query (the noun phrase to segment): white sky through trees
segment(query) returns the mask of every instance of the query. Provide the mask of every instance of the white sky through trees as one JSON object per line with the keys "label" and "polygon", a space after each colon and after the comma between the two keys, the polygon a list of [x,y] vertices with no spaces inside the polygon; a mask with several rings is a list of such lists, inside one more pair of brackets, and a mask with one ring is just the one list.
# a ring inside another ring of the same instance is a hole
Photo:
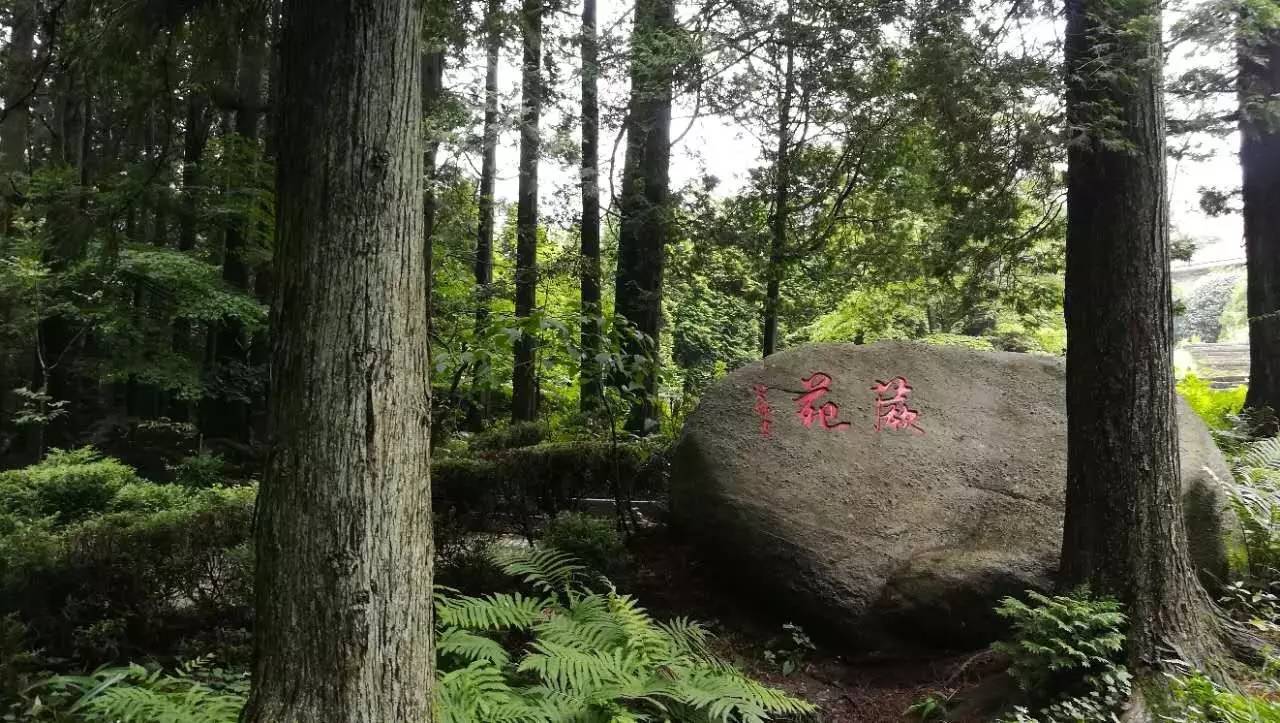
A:
{"label": "white sky through trees", "polygon": [[[554,227],[571,228],[580,208],[577,167],[579,86],[577,37],[582,4],[574,2],[546,20],[544,46],[549,56],[543,67],[552,69],[554,87],[543,114],[540,212],[543,222]],[[1169,137],[1170,149],[1184,151],[1181,158],[1169,158],[1170,210],[1174,236],[1190,236],[1198,246],[1194,263],[1243,259],[1242,226],[1239,213],[1209,218],[1198,206],[1202,186],[1229,192],[1239,188],[1238,133],[1223,136],[1201,133]],[[761,142],[730,120],[695,110],[692,97],[678,95],[672,125],[672,138],[679,138],[672,157],[672,189],[676,191],[707,173],[721,180],[717,192],[726,196],[743,188],[748,171],[762,163]],[[626,49],[631,23],[632,0],[597,0],[603,70],[600,82],[602,203],[610,206],[611,190],[608,178],[612,163],[614,196],[619,189],[625,143],[618,135],[627,89]],[[507,38],[500,71],[504,127],[498,152],[497,194],[500,206],[516,200],[517,175],[520,39]],[[446,77],[449,88],[477,109],[482,107],[484,64],[482,41],[477,35],[468,51],[465,66],[453,66]],[[1171,78],[1197,65],[1229,70],[1234,61],[1233,48],[1211,48],[1183,43],[1174,47],[1167,60],[1167,76]],[[1168,116],[1181,119],[1206,110],[1228,115],[1235,107],[1235,95],[1229,91],[1213,101],[1214,107],[1190,107],[1172,94],[1167,98]],[[1025,25],[1022,35],[1008,42],[1048,45],[1060,39],[1060,22],[1044,20]],[[479,154],[462,152],[454,143],[453,159],[475,176],[479,176]],[[1181,14],[1169,9],[1165,14],[1166,33]],[[478,139],[480,128],[478,112],[469,133]],[[681,1],[682,15],[692,11],[689,1]]]}

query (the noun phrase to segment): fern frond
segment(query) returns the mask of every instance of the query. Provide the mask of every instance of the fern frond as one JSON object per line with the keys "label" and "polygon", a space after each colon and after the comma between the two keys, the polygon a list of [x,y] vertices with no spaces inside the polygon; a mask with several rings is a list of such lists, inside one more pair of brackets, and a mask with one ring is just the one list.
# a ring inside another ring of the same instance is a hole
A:
{"label": "fern frond", "polygon": [[551,594],[567,593],[578,587],[587,572],[587,568],[570,555],[551,548],[543,549],[523,549],[495,552],[495,560],[507,574],[520,578],[542,591]]}
{"label": "fern frond", "polygon": [[437,634],[436,647],[437,655],[453,655],[468,662],[485,661],[501,667],[510,663],[510,656],[500,643],[491,639],[464,629],[451,627],[443,629]]}
{"label": "fern frond", "polygon": [[544,610],[554,605],[551,601],[528,598],[519,593],[511,594],[500,593],[477,597],[437,598],[435,607],[437,619],[444,626],[474,630],[526,630],[545,618]]}

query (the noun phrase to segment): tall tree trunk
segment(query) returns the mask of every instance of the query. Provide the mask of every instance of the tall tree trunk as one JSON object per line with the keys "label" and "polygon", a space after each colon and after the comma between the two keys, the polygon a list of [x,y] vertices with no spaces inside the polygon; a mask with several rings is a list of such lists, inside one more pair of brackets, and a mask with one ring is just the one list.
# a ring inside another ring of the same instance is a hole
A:
{"label": "tall tree trunk", "polygon": [[[3,89],[4,117],[0,124],[0,257],[5,255],[8,235],[12,229],[21,177],[27,169],[27,151],[30,139],[30,96],[34,83],[32,76],[32,56],[37,20],[36,0],[24,0],[13,5],[9,42],[5,50],[4,67],[7,74]],[[7,430],[17,406],[11,390],[19,386],[17,366],[20,357],[15,350],[7,349],[0,353],[0,432]],[[11,322],[12,311],[7,301],[0,301],[0,326]]]}
{"label": "tall tree trunk", "polygon": [[[263,79],[266,62],[265,13],[249,8],[243,13],[240,60],[236,84],[236,109],[234,131],[244,142],[257,143],[261,116]],[[249,404],[224,394],[211,399],[201,427],[207,436],[247,441],[251,429]],[[232,222],[225,234],[222,264],[222,278],[231,287],[244,291],[250,289],[250,269],[246,256],[246,246],[251,223],[250,219],[239,219]],[[226,318],[217,324],[213,336],[212,358],[215,369],[223,370],[234,364],[248,364],[249,341],[245,336],[243,325],[237,318]]]}
{"label": "tall tree trunk", "polygon": [[[523,0],[522,13],[523,45],[521,130],[517,220],[517,254],[515,274],[515,313],[518,320],[530,317],[535,307],[538,276],[537,260],[538,230],[538,165],[540,153],[540,132],[539,128],[542,100],[541,65],[542,17],[544,10],[542,0]],[[516,343],[513,382],[512,421],[533,421],[537,414],[536,337],[527,330]]]}
{"label": "tall tree trunk", "polygon": [[26,156],[30,135],[30,97],[33,92],[35,82],[32,77],[32,57],[38,12],[35,0],[22,0],[13,5],[9,42],[5,50],[4,65],[6,76],[4,87],[4,117],[0,124],[0,181],[3,185],[0,191],[0,234],[7,234],[11,224],[16,178],[26,171]]}
{"label": "tall tree trunk", "polygon": [[[197,242],[197,218],[199,207],[200,168],[207,143],[211,120],[208,98],[200,90],[193,90],[187,101],[186,117],[184,123],[181,207],[178,224],[178,249],[183,252],[193,252]],[[191,345],[191,325],[188,319],[176,319],[173,326],[173,350],[179,354],[189,354]],[[177,421],[186,421],[190,415],[190,405],[187,401],[174,398],[170,402],[169,415]]]}
{"label": "tall tree trunk", "polygon": [[431,287],[433,258],[432,249],[438,203],[436,193],[436,185],[438,174],[437,159],[440,143],[438,134],[434,130],[434,120],[443,97],[443,80],[446,57],[443,49],[438,48],[424,54],[422,58],[421,82],[422,86],[422,113],[430,131],[424,147],[425,185],[424,200],[424,249],[426,285],[424,291],[426,302],[426,315],[429,330],[432,314]]}
{"label": "tall tree trunk", "polygon": [[[478,224],[474,274],[476,286],[476,310],[475,326],[477,339],[482,336],[488,324],[493,278],[493,243],[495,216],[495,201],[496,159],[499,131],[499,74],[500,56],[503,43],[501,25],[502,0],[488,0],[485,17],[486,43],[485,105],[482,144],[482,163],[478,199]],[[481,376],[486,370],[476,367],[476,377],[479,391],[476,403],[470,412],[469,427],[474,430],[482,429],[489,415],[489,391]]]}
{"label": "tall tree trunk", "polygon": [[272,449],[258,501],[254,687],[242,719],[248,723],[313,723],[317,721],[430,721],[432,676],[432,526],[428,444],[430,419],[424,288],[420,74],[421,18],[417,0],[287,0],[282,52],[277,218],[276,293],[272,311],[273,343],[271,413]]}
{"label": "tall tree trunk", "polygon": [[1172,368],[1172,308],[1165,168],[1165,133],[1161,84],[1162,58],[1159,7],[1155,0],[1121,3],[1105,0],[1068,0],[1066,41],[1067,113],[1073,134],[1068,147],[1068,212],[1065,313],[1067,330],[1068,479],[1062,565],[1064,585],[1087,583],[1095,594],[1114,596],[1125,605],[1130,624],[1128,652],[1135,670],[1155,666],[1159,647],[1171,645],[1195,664],[1213,660],[1219,647],[1210,601],[1198,581],[1189,556],[1182,508]]}
{"label": "tall tree trunk", "polygon": [[795,90],[794,49],[790,33],[791,5],[788,2],[785,28],[781,32],[780,40],[785,46],[785,59],[783,85],[779,98],[777,140],[775,159],[773,212],[770,220],[771,234],[770,250],[767,269],[767,278],[763,330],[763,356],[768,357],[777,350],[778,319],[780,299],[780,287],[789,219],[791,128],[791,109]]}
{"label": "tall tree trunk", "polygon": [[648,422],[656,418],[657,370],[665,250],[670,230],[669,187],[673,69],[669,39],[675,33],[674,0],[637,0],[632,40],[631,95],[626,123],[627,143],[619,208],[620,220],[618,259],[615,283],[615,313],[652,340],[647,344],[629,334],[623,334],[625,354],[647,359],[650,368],[643,381],[644,392],[631,409],[627,426],[632,432],[648,433]]}
{"label": "tall tree trunk", "polygon": [[1259,433],[1274,434],[1277,430],[1276,414],[1280,414],[1280,203],[1280,128],[1268,105],[1280,90],[1280,30],[1262,25],[1271,21],[1248,14],[1243,20],[1239,53],[1239,81],[1243,215],[1247,270],[1247,311],[1249,319],[1250,373],[1246,407],[1261,412]]}
{"label": "tall tree trunk", "polygon": [[581,327],[580,409],[586,412],[598,407],[602,386],[600,365],[595,359],[601,348],[602,329],[598,320],[601,314],[600,204],[599,167],[599,113],[597,83],[599,75],[596,0],[584,0],[582,16],[581,62],[582,66],[581,111],[582,134],[581,189],[582,194],[580,279],[581,289],[581,312],[584,318]]}

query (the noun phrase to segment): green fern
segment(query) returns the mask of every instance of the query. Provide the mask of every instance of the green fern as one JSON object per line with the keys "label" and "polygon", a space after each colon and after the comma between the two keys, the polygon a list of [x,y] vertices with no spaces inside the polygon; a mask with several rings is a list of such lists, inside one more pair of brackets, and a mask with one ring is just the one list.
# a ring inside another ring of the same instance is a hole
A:
{"label": "green fern", "polygon": [[[707,629],[684,618],[659,624],[632,597],[618,594],[609,584],[602,593],[582,585],[583,569],[573,558],[553,550],[509,552],[499,561],[505,570],[553,597],[540,602],[539,616],[532,615],[527,598],[491,595],[480,599],[442,595],[436,602],[444,628],[439,635],[456,659],[472,661],[460,668],[444,672],[437,687],[438,715],[442,723],[480,720],[603,723],[676,720],[691,723],[755,723],[812,716],[815,707],[750,679],[709,651]],[[471,635],[486,638],[497,630],[525,630],[533,637],[506,665],[481,657],[491,646],[458,634],[450,625],[458,625]],[[528,626],[494,626],[493,621],[518,620]]]}
{"label": "green fern", "polygon": [[[437,723],[640,723],[674,721],[685,723],[750,723],[810,717],[816,707],[752,680],[710,652],[708,630],[684,618],[659,624],[634,599],[611,588],[599,593],[582,585],[582,566],[568,556],[554,551],[529,551],[505,556],[501,565],[550,597],[539,599],[511,593],[468,598],[446,589],[436,589],[438,679],[434,691]],[[92,723],[235,723],[246,698],[248,686],[244,676],[228,676],[198,660],[172,675],[136,666],[101,670],[89,676],[55,678],[40,686],[44,699],[71,720]]]}
{"label": "green fern", "polygon": [[206,667],[205,661],[197,660],[187,664],[173,675],[135,665],[122,668],[105,668],[87,676],[59,676],[41,685],[50,693],[49,705],[38,699],[32,711],[33,718],[61,700],[68,703],[66,711],[74,720],[86,723],[236,723],[247,696],[248,682],[245,675],[226,674]]}

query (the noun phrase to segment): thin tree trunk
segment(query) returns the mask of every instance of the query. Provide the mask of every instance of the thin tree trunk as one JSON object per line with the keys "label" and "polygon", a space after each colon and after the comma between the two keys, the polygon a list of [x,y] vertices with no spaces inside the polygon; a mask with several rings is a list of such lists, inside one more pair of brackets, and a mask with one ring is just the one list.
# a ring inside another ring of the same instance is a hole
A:
{"label": "thin tree trunk", "polygon": [[254,687],[242,719],[247,723],[388,722],[424,723],[432,719],[432,520],[429,478],[429,398],[424,289],[420,72],[421,18],[417,0],[287,0],[282,52],[277,219],[276,294],[272,311],[273,338],[271,416],[272,449],[258,501]]}
{"label": "thin tree trunk", "polygon": [[[8,235],[12,230],[21,178],[27,168],[27,151],[30,140],[30,94],[33,86],[32,71],[32,56],[37,19],[36,0],[25,0],[13,6],[9,42],[5,51],[4,66],[7,76],[4,86],[4,119],[0,123],[0,257],[5,255]],[[11,350],[0,351],[0,432],[6,430],[17,406],[11,390],[18,386],[17,362],[20,357]],[[0,303],[0,326],[11,322],[12,309],[6,300]]]}
{"label": "thin tree trunk", "polygon": [[1067,7],[1066,57],[1068,123],[1073,132],[1068,151],[1068,213],[1065,310],[1067,334],[1068,479],[1061,580],[1068,587],[1087,582],[1094,594],[1114,596],[1125,605],[1130,624],[1128,652],[1135,670],[1155,667],[1162,646],[1171,646],[1196,665],[1211,661],[1220,649],[1208,595],[1200,586],[1190,560],[1182,510],[1172,368],[1172,317],[1159,8],[1155,0],[1118,4],[1103,0],[1068,0]]}
{"label": "thin tree trunk", "polygon": [[1263,23],[1267,20],[1250,16],[1245,19],[1239,53],[1239,76],[1242,188],[1244,231],[1247,266],[1247,310],[1249,318],[1250,372],[1246,407],[1261,412],[1259,433],[1274,434],[1277,430],[1276,414],[1280,413],[1280,203],[1280,130],[1268,105],[1280,90],[1280,31],[1272,28],[1249,27],[1249,23]]}
{"label": "thin tree trunk", "polygon": [[[431,288],[433,259],[432,248],[438,202],[436,197],[437,159],[440,143],[436,133],[429,131],[430,135],[426,140],[424,151],[425,182],[424,204],[424,249],[426,285],[424,291],[426,302],[426,315],[429,330],[432,316]],[[433,127],[432,119],[437,112],[443,95],[443,79],[446,57],[443,49],[436,49],[424,54],[422,58],[422,114],[429,128]]]}
{"label": "thin tree trunk", "polygon": [[[262,83],[266,63],[265,14],[249,9],[244,13],[240,59],[236,88],[238,106],[235,116],[234,132],[245,142],[256,143],[259,137],[262,101]],[[251,427],[249,406],[244,402],[224,394],[211,400],[202,427],[208,436],[247,441]],[[232,222],[225,235],[222,263],[222,279],[233,288],[247,292],[250,287],[250,268],[246,258],[247,244],[251,220],[240,219]],[[237,318],[226,318],[217,324],[213,337],[212,359],[216,369],[222,370],[234,364],[248,364],[249,341],[245,336],[243,325]]]}
{"label": "thin tree trunk", "polygon": [[7,76],[4,86],[4,117],[0,125],[0,182],[3,186],[0,190],[0,234],[8,234],[12,221],[17,177],[25,172],[27,165],[26,155],[30,136],[30,96],[33,90],[32,59],[37,19],[37,8],[35,0],[23,0],[14,4],[10,29],[10,40],[5,51],[4,66]]}
{"label": "thin tree trunk", "polygon": [[584,318],[581,327],[580,409],[585,412],[598,408],[602,386],[600,365],[595,359],[601,348],[601,291],[599,151],[599,113],[597,83],[599,75],[596,0],[584,0],[582,15],[582,41],[581,53],[582,73],[581,144],[582,150],[581,173],[582,196],[581,237],[581,312]]}
{"label": "thin tree trunk", "polygon": [[[197,241],[197,218],[199,207],[200,168],[207,143],[211,120],[208,97],[194,90],[188,99],[184,128],[181,208],[178,225],[178,250],[188,253],[194,251]],[[173,350],[179,354],[189,354],[191,345],[191,325],[188,319],[176,319],[173,326]],[[186,421],[190,415],[190,402],[174,398],[170,400],[169,415],[177,421]]]}
{"label": "thin tree trunk", "polygon": [[[495,207],[496,156],[499,132],[499,70],[501,49],[503,43],[500,22],[503,0],[488,0],[485,18],[486,34],[486,55],[485,104],[482,147],[482,163],[478,199],[478,224],[474,274],[476,289],[475,328],[477,339],[484,334],[489,320],[493,278],[493,246]],[[489,415],[489,391],[481,376],[486,370],[476,367],[476,378],[479,391],[476,403],[469,413],[469,427],[477,431],[484,427]]]}
{"label": "thin tree trunk", "polygon": [[782,90],[778,108],[777,146],[775,160],[773,211],[770,221],[771,239],[768,265],[763,330],[763,356],[768,357],[777,350],[778,321],[782,268],[786,246],[786,237],[789,220],[790,162],[791,138],[791,108],[794,96],[794,48],[790,35],[791,6],[788,2],[786,19],[787,25],[781,33],[781,40],[785,46],[785,64]]}
{"label": "thin tree trunk", "polygon": [[647,344],[629,334],[623,334],[625,354],[647,359],[649,368],[643,379],[644,392],[632,406],[627,425],[632,432],[647,433],[656,414],[658,352],[665,250],[670,231],[669,186],[673,65],[667,40],[675,31],[674,4],[672,0],[637,0],[632,43],[631,94],[626,124],[627,144],[619,207],[620,221],[618,259],[615,286],[615,313],[651,339]]}
{"label": "thin tree trunk", "polygon": [[[540,133],[539,128],[542,98],[541,65],[542,17],[544,8],[541,0],[523,0],[522,13],[523,44],[521,133],[517,220],[517,254],[515,274],[515,312],[517,319],[525,319],[532,315],[536,303],[538,226],[538,166],[540,151]],[[535,363],[537,340],[533,333],[523,333],[516,342],[513,382],[512,421],[533,421],[537,414],[537,383]]]}

